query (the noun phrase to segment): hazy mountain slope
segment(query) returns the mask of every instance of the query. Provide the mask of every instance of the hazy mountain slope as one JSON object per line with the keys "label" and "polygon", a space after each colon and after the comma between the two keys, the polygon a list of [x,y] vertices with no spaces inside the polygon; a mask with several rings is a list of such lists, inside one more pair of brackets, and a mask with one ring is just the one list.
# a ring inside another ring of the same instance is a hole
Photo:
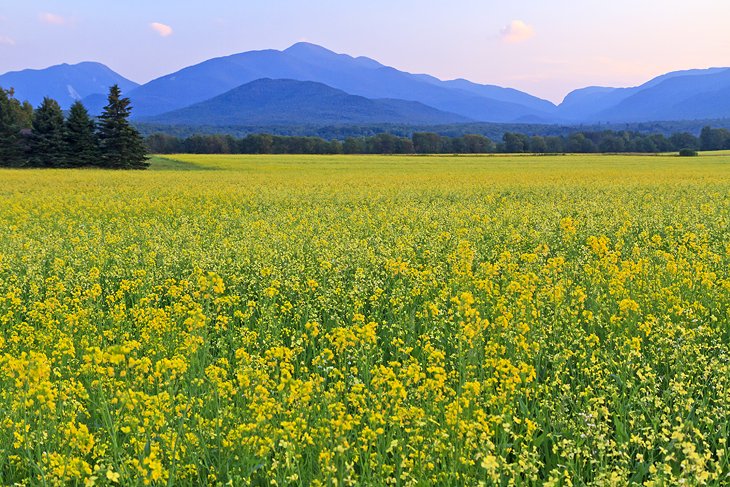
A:
{"label": "hazy mountain slope", "polygon": [[419,103],[399,100],[379,99],[375,100],[348,94],[320,83],[291,80],[261,79],[236,88],[214,98],[179,110],[149,118],[144,121],[169,124],[246,126],[255,125],[347,124],[386,123],[417,124],[431,124],[468,122],[466,118],[453,114],[442,112]]}
{"label": "hazy mountain slope", "polygon": [[647,88],[639,91],[626,98],[616,105],[601,112],[596,115],[597,119],[603,121],[624,121],[628,122],[662,120],[681,120],[703,118],[712,118],[730,115],[726,112],[719,109],[725,101],[722,96],[730,87],[730,69],[700,75],[694,74],[666,78]]}
{"label": "hazy mountain slope", "polygon": [[523,105],[534,110],[542,111],[548,114],[552,114],[557,107],[551,102],[512,88],[507,88],[494,85],[487,85],[479,84],[463,79],[455,79],[457,80],[440,81],[440,85],[444,86],[470,92],[477,95],[501,101]]}
{"label": "hazy mountain slope", "polygon": [[[516,103],[487,97],[460,89],[440,85],[380,64],[368,58],[358,58],[336,53],[312,44],[299,43],[284,51],[253,51],[209,60],[152,81],[130,93],[137,117],[154,115],[185,107],[214,97],[243,84],[262,78],[285,79],[319,82],[351,94],[372,98],[389,98],[417,101],[441,110],[456,113],[468,118],[485,121],[510,121],[529,116],[548,119],[552,114]],[[92,106],[92,112],[101,107]]]}
{"label": "hazy mountain slope", "polygon": [[[400,99],[408,93],[400,90],[412,88],[410,82],[414,81],[423,82],[451,90],[459,90],[500,102],[506,102],[512,104],[523,105],[529,109],[544,112],[543,115],[552,113],[556,106],[550,102],[512,88],[505,88],[493,85],[482,85],[463,79],[444,81],[427,74],[411,74],[384,65],[374,60],[364,57],[354,58],[358,66],[380,69],[379,75],[394,71],[399,75],[406,75],[406,79],[402,80],[388,79],[389,83],[396,82],[409,83],[402,88],[396,85],[387,85],[384,90],[399,90]],[[333,65],[337,62],[351,63],[353,58],[349,56],[335,53],[323,47],[308,43],[297,43],[284,52],[289,55],[310,63],[315,63],[320,67],[326,64]],[[392,96],[393,93],[383,92],[384,87],[370,83],[364,83],[354,80],[344,78],[338,81],[330,79],[330,83],[343,83],[340,89],[350,92],[375,97],[385,95]]]}
{"label": "hazy mountain slope", "polygon": [[[599,121],[613,120],[623,108],[616,108],[627,100],[632,99],[631,103],[637,100],[633,96],[643,92],[648,92],[644,95],[640,95],[638,99],[646,97],[665,97],[657,102],[659,104],[672,105],[676,103],[675,97],[682,93],[694,90],[694,95],[699,95],[705,91],[703,79],[725,72],[728,68],[711,68],[670,72],[655,78],[637,87],[624,88],[590,87],[576,90],[567,95],[563,102],[558,106],[557,113],[563,119],[573,121]],[[652,116],[659,116],[655,110],[644,104],[641,108],[637,105],[636,111],[650,109],[644,116],[637,113],[632,114],[633,120],[655,120]],[[662,89],[656,91],[650,91],[670,80],[678,78],[682,80],[673,85],[680,91],[676,93]],[[730,116],[729,112],[724,116]]]}
{"label": "hazy mountain slope", "polygon": [[4,88],[14,88],[17,99],[30,101],[34,106],[38,106],[46,96],[56,99],[61,104],[62,108],[67,108],[75,101],[96,94],[106,94],[108,88],[117,83],[125,93],[140,85],[123,77],[103,64],[91,62],[86,62],[73,65],[63,64],[39,70],[26,70],[6,73],[0,76],[0,86]]}
{"label": "hazy mountain slope", "polygon": [[674,106],[674,113],[683,114],[685,120],[716,119],[726,118],[730,117],[730,86],[726,86],[719,90],[715,91],[711,91],[690,97]]}

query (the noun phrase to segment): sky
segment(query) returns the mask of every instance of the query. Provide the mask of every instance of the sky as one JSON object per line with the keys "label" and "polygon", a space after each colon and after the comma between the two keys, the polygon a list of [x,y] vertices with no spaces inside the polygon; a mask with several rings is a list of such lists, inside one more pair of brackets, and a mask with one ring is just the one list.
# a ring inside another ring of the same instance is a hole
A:
{"label": "sky", "polygon": [[99,61],[139,84],[210,58],[257,49],[283,49],[301,40],[315,43],[337,52],[367,57],[408,72],[431,74],[443,79],[465,78],[475,82],[513,87],[558,103],[571,90],[587,86],[635,86],[663,73],[681,69],[730,66],[730,0],[395,0],[145,0],[0,0],[0,72],[84,61]]}

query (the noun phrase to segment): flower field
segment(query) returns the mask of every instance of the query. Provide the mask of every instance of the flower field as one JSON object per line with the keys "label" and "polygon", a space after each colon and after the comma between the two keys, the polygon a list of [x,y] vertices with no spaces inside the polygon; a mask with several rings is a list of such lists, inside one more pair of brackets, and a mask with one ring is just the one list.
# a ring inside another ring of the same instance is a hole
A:
{"label": "flower field", "polygon": [[557,156],[553,157],[183,156],[156,160],[146,172],[8,170],[0,171],[0,484],[5,485],[536,485],[729,485],[728,437],[730,433],[730,155],[713,154],[689,160],[666,156]]}

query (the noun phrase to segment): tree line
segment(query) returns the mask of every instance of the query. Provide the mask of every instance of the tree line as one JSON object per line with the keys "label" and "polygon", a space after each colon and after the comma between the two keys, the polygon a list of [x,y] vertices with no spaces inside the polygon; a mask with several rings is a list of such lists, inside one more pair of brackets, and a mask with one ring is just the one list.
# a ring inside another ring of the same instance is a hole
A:
{"label": "tree line", "polygon": [[195,135],[230,135],[239,139],[254,134],[267,134],[283,136],[311,136],[329,140],[344,140],[350,137],[354,138],[371,137],[381,133],[386,133],[410,139],[415,132],[436,133],[443,136],[458,137],[470,134],[478,134],[500,142],[505,132],[521,133],[530,136],[569,136],[576,132],[593,133],[612,131],[619,133],[627,132],[647,135],[662,134],[666,137],[683,132],[698,135],[704,126],[730,129],[730,118],[721,119],[680,121],[612,123],[595,123],[574,125],[525,123],[503,123],[477,122],[453,124],[425,125],[393,124],[393,123],[354,125],[349,124],[319,125],[310,124],[281,126],[273,125],[248,126],[232,125],[210,125],[166,124],[135,120],[134,125],[144,137],[159,133],[171,135],[182,139]]}
{"label": "tree line", "polygon": [[143,169],[148,167],[146,146],[140,134],[129,122],[131,103],[128,98],[123,97],[118,86],[114,85],[109,89],[108,102],[98,119],[92,118],[82,103],[78,101],[73,104],[66,116],[56,100],[47,97],[35,110],[27,101],[22,103],[15,98],[13,90],[0,89],[0,167],[29,167],[62,168],[97,167],[115,169]]}
{"label": "tree line", "polygon": [[686,151],[730,149],[730,130],[705,127],[699,137],[683,131],[667,137],[662,134],[645,134],[627,131],[579,131],[569,135],[551,136],[528,135],[511,132],[504,133],[501,141],[495,142],[482,135],[466,135],[450,137],[428,132],[416,132],[410,137],[402,137],[386,133],[363,137],[349,137],[342,140],[328,140],[318,137],[290,136],[263,134],[254,134],[239,138],[228,135],[195,135],[183,138],[162,133],[152,134],[146,138],[147,149],[152,153],[168,154],[178,153],[215,154],[442,154],[513,153],[652,153]]}

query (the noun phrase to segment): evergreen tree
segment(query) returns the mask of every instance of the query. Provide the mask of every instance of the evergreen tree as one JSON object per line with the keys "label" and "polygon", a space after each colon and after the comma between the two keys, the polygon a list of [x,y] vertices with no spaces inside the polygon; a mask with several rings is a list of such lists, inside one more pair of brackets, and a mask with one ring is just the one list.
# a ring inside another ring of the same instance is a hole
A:
{"label": "evergreen tree", "polygon": [[46,97],[34,113],[32,123],[32,131],[30,141],[30,164],[36,167],[65,167],[67,150],[64,135],[64,116],[59,104],[55,100]]}
{"label": "evergreen tree", "polygon": [[13,167],[22,166],[25,162],[22,143],[22,137],[19,131],[23,128],[22,112],[17,109],[22,106],[14,99],[12,90],[8,91],[0,88],[0,166],[9,167]]}
{"label": "evergreen tree", "polygon": [[107,105],[99,118],[99,127],[98,134],[100,145],[102,166],[107,168],[124,169],[143,169],[149,166],[146,155],[146,150],[143,139],[135,128],[130,125],[128,119],[131,112],[130,99],[122,97],[120,88],[115,85],[110,88]]}
{"label": "evergreen tree", "polygon": [[100,156],[98,140],[95,133],[95,123],[89,116],[88,112],[82,103],[78,101],[71,106],[65,126],[65,131],[66,145],[68,152],[66,160],[69,167],[79,167],[100,164]]}

